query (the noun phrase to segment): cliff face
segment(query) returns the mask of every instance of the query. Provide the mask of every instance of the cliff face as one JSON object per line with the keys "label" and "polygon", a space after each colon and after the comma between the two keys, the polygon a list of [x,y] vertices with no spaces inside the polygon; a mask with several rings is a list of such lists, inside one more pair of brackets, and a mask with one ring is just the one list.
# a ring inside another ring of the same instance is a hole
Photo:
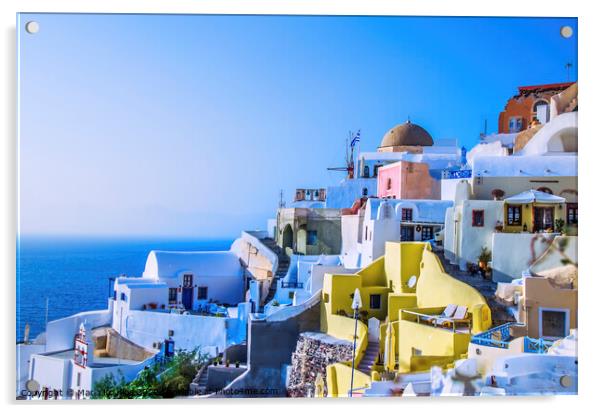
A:
{"label": "cliff face", "polygon": [[313,397],[315,390],[315,382],[318,372],[323,377],[325,390],[327,393],[326,382],[326,367],[331,364],[339,362],[350,361],[353,353],[352,343],[344,340],[337,339],[333,337],[322,333],[312,332],[307,332],[300,334],[295,351],[292,355],[292,365],[288,382],[287,393],[289,397]]}

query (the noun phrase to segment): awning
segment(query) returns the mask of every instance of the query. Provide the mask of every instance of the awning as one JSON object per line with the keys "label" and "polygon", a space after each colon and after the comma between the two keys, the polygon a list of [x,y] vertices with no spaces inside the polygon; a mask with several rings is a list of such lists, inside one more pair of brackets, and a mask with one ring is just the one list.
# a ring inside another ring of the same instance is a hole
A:
{"label": "awning", "polygon": [[535,190],[529,190],[519,194],[509,197],[505,199],[505,203],[512,204],[527,204],[536,202],[538,203],[561,204],[566,202],[565,198],[557,196],[543,192]]}

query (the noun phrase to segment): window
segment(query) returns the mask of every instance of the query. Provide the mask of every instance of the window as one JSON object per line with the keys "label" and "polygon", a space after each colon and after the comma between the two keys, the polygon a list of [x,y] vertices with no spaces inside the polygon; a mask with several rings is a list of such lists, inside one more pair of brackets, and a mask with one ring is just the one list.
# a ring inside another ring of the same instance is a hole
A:
{"label": "window", "polygon": [[522,211],[522,207],[520,206],[512,205],[508,205],[507,208],[507,225],[512,226],[518,226],[522,225],[522,217],[521,215]]}
{"label": "window", "polygon": [[81,386],[81,372],[79,372],[77,373],[76,386],[79,387]]}
{"label": "window", "polygon": [[472,213],[472,226],[475,227],[483,227],[484,225],[484,210],[473,210]]}
{"label": "window", "polygon": [[414,241],[414,227],[412,226],[401,226],[401,230],[400,239],[402,241]]}
{"label": "window", "polygon": [[204,286],[200,287],[198,287],[198,300],[207,300],[208,296],[208,287]]}
{"label": "window", "polygon": [[169,303],[172,304],[176,304],[177,302],[177,288],[169,288]]}
{"label": "window", "polygon": [[184,274],[183,279],[183,287],[186,288],[191,288],[193,283],[193,275],[191,274]]}
{"label": "window", "polygon": [[318,243],[318,235],[316,230],[308,230],[307,233],[307,245],[317,245]]}
{"label": "window", "polygon": [[548,102],[544,100],[539,100],[541,101],[536,102],[533,108],[533,111],[535,115],[534,118],[535,118],[542,124],[547,123],[549,120],[549,104]]}
{"label": "window", "polygon": [[568,335],[568,311],[564,310],[540,309],[540,336],[545,337],[564,337]]}
{"label": "window", "polygon": [[125,302],[127,302],[127,296],[123,291],[120,296],[120,299]]}
{"label": "window", "polygon": [[413,217],[413,210],[410,208],[402,208],[401,219],[403,221],[412,221]]}
{"label": "window", "polygon": [[567,224],[571,225],[572,224],[576,225],[578,222],[578,207],[577,203],[567,203]]}
{"label": "window", "polygon": [[549,188],[545,187],[541,187],[536,190],[542,192],[553,195],[553,191]]}
{"label": "window", "polygon": [[512,133],[521,131],[523,127],[523,122],[522,118],[518,117],[514,117],[509,120],[509,132]]}
{"label": "window", "polygon": [[373,170],[373,177],[377,177],[378,176],[378,172],[379,168],[383,165],[374,165]]}
{"label": "window", "polygon": [[389,178],[388,177],[386,186],[387,190],[391,190],[392,188],[392,180],[393,179]]}
{"label": "window", "polygon": [[380,309],[381,307],[381,296],[378,294],[371,294],[370,297],[370,309]]}
{"label": "window", "polygon": [[370,176],[370,169],[368,165],[365,165],[363,169],[363,177],[365,178],[369,178]]}
{"label": "window", "polygon": [[422,241],[430,240],[434,238],[434,236],[433,227],[429,226],[426,226],[422,227]]}

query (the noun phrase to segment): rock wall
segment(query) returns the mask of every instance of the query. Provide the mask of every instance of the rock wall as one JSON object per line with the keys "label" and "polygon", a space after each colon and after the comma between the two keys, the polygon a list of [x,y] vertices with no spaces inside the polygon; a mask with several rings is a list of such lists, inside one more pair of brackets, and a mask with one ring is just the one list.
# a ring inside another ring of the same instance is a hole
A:
{"label": "rock wall", "polygon": [[319,372],[324,380],[324,386],[326,393],[328,390],[326,384],[326,367],[334,363],[348,361],[352,359],[353,349],[352,343],[345,340],[338,339],[323,333],[310,332],[300,334],[295,351],[292,355],[292,366],[288,382],[287,393],[289,397],[306,397],[314,395],[316,378]]}

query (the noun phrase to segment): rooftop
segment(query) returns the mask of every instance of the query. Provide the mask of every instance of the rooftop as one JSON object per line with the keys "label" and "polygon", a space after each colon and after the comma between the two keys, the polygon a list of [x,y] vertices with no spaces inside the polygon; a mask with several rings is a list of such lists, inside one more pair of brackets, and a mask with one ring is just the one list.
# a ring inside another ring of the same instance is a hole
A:
{"label": "rooftop", "polygon": [[434,143],[432,137],[425,129],[418,125],[412,123],[408,120],[407,122],[396,126],[391,129],[384,135],[379,147],[406,146],[432,146]]}
{"label": "rooftop", "polygon": [[541,177],[552,176],[577,176],[577,156],[558,155],[558,156],[485,156],[475,157],[473,161],[473,176],[492,177],[502,177],[525,176]]}

